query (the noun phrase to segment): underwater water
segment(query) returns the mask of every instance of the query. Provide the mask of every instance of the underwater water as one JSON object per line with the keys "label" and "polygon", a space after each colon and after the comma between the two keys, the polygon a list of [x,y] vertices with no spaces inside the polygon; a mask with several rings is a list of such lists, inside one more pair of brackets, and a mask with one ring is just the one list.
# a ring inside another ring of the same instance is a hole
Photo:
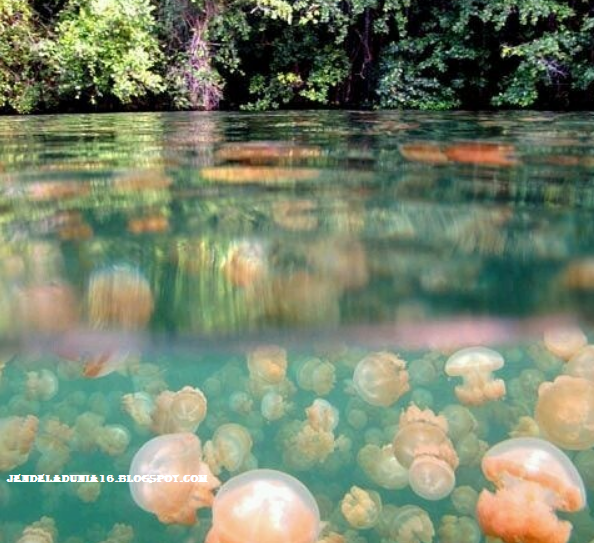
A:
{"label": "underwater water", "polygon": [[[207,543],[315,543],[465,543],[469,542],[590,543],[594,540],[594,346],[594,154],[593,114],[362,112],[281,112],[277,113],[171,113],[0,117],[0,448],[0,543],[202,543],[212,526],[213,497],[217,526]],[[234,523],[217,503],[218,484],[256,468],[279,470],[298,479],[314,497],[322,524],[313,540],[305,529],[282,537],[225,533]],[[147,483],[146,489],[107,479],[129,475],[139,449],[156,436],[182,435],[177,449],[162,439],[162,454],[143,472],[207,473],[207,484]],[[96,474],[96,482],[7,482],[16,474]],[[490,448],[510,438],[536,438],[511,442],[512,453]],[[472,361],[463,371],[461,356]]]}

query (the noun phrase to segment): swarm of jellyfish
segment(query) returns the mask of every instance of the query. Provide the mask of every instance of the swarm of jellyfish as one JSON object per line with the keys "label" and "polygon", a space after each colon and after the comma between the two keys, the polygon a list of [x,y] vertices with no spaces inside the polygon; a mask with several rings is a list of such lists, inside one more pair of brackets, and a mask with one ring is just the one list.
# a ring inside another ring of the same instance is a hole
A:
{"label": "swarm of jellyfish", "polygon": [[[465,324],[464,341],[437,342],[440,348],[422,349],[414,340],[410,349],[316,344],[307,349],[294,349],[279,342],[251,343],[229,355],[198,354],[175,365],[160,355],[119,344],[119,334],[139,334],[154,317],[158,296],[142,269],[123,263],[95,270],[81,292],[63,282],[16,288],[12,302],[20,319],[16,332],[60,333],[48,356],[2,356],[0,366],[0,470],[8,478],[16,473],[79,474],[83,479],[66,484],[47,482],[37,494],[39,514],[17,523],[0,520],[0,542],[37,543],[116,543],[182,541],[188,543],[481,543],[563,543],[592,540],[594,519],[586,505],[594,489],[594,348],[585,332],[574,326],[552,328],[539,337],[517,345],[467,342],[472,333]],[[327,246],[316,247],[307,257],[313,275],[271,276],[270,249],[247,240],[234,242],[220,264],[211,266],[226,286],[262,299],[263,315],[318,322],[334,315],[337,291],[359,289],[367,280],[367,268],[358,246],[344,240],[338,248],[358,254],[362,263],[354,275],[346,274]],[[0,511],[20,508],[33,497],[27,487],[0,482]],[[75,533],[66,525],[62,507],[72,507],[110,522],[90,523]],[[405,153],[443,153],[447,160],[465,160],[475,149],[409,149]],[[297,282],[316,282],[320,295],[300,300],[291,285]],[[93,473],[122,474],[125,485],[93,477]],[[328,275],[335,283],[330,291],[321,292]],[[287,297],[271,296],[271,290],[287,291]],[[47,304],[57,309],[53,320]]]}

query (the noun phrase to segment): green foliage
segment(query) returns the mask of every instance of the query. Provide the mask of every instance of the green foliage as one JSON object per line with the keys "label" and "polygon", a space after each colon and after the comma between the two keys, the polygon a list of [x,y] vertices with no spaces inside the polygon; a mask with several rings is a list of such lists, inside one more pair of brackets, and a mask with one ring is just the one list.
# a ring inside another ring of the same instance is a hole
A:
{"label": "green foliage", "polygon": [[72,0],[63,13],[56,28],[56,38],[45,43],[57,75],[59,96],[63,98],[85,101],[95,104],[103,98],[115,98],[123,104],[128,104],[134,99],[141,98],[149,92],[159,92],[163,89],[161,77],[154,68],[160,57],[159,44],[153,32],[155,24],[152,14],[153,9],[148,0]]}
{"label": "green foliage", "polygon": [[41,59],[39,50],[37,45],[39,38],[34,19],[34,14],[26,0],[0,0],[0,110],[7,107],[19,113],[28,113],[35,109],[41,98],[41,87],[43,82],[38,73]]}

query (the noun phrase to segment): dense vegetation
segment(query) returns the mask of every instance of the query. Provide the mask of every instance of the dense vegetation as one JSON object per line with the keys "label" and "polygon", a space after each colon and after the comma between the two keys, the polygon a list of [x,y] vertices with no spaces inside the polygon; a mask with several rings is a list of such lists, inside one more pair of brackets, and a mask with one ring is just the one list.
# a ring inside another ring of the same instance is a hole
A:
{"label": "dense vegetation", "polygon": [[0,0],[0,111],[20,112],[165,108],[192,109],[239,108],[253,110],[287,107],[365,107],[433,109],[510,107],[591,109],[594,102],[594,5],[587,0],[339,0]]}

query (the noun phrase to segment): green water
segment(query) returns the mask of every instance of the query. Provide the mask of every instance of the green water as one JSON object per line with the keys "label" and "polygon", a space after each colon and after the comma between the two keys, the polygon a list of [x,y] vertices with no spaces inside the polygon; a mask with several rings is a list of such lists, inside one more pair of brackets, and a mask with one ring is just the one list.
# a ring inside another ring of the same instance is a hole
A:
{"label": "green water", "polygon": [[[480,471],[483,450],[508,437],[520,416],[534,416],[538,385],[564,372],[564,361],[545,350],[543,332],[576,322],[592,341],[594,286],[594,119],[591,114],[469,113],[293,112],[250,115],[186,113],[0,118],[0,298],[5,309],[0,316],[4,368],[0,380],[0,418],[31,415],[40,419],[35,441],[25,462],[4,471],[0,480],[0,543],[17,541],[24,527],[46,515],[54,519],[59,534],[54,542],[104,542],[115,523],[130,525],[137,543],[201,542],[210,527],[210,508],[199,509],[196,527],[166,526],[134,504],[126,483],[103,483],[94,502],[84,503],[71,483],[4,483],[9,474],[62,473],[127,474],[135,452],[156,433],[140,426],[121,408],[123,394],[146,392],[153,400],[164,390],[178,391],[186,385],[199,388],[208,399],[207,415],[195,431],[204,445],[224,422],[242,424],[254,443],[245,466],[280,469],[297,477],[313,492],[329,529],[357,542],[424,541],[388,535],[383,527],[360,531],[348,526],[339,506],[352,485],[380,493],[383,505],[416,505],[426,512],[441,543],[485,540],[440,532],[444,515],[471,516],[466,525],[477,530],[473,512],[460,512],[451,498],[428,502],[407,488],[383,489],[358,466],[357,453],[367,444],[391,444],[401,412],[412,402],[437,413],[458,401],[453,388],[462,381],[445,375],[443,367],[451,352],[468,345],[487,345],[500,351],[507,363],[495,376],[507,381],[506,397],[469,410],[477,422],[467,443],[479,447],[475,456],[458,451],[457,486],[494,489]],[[358,396],[351,383],[356,364],[371,352],[396,352],[407,364],[411,389],[389,407],[370,406]],[[321,396],[340,411],[335,450],[320,462],[288,461],[292,436],[307,418],[304,410]],[[247,364],[247,355],[262,344],[286,348],[287,372],[281,390],[291,408],[278,420],[266,421]],[[91,436],[106,425],[122,424],[132,437],[124,452],[111,456],[91,439],[83,440],[81,414],[102,416]],[[297,375],[302,363],[315,356],[332,367],[335,385],[315,393]],[[72,429],[61,445],[65,458],[50,470],[42,456],[53,418]],[[27,389],[27,373],[44,369],[58,376],[58,392],[48,400]],[[594,539],[594,520],[588,510],[563,516],[573,523],[572,542],[588,543]],[[578,466],[592,500],[594,450],[566,451]],[[98,360],[119,370],[91,379]],[[224,482],[234,475],[224,468],[218,476]]]}

